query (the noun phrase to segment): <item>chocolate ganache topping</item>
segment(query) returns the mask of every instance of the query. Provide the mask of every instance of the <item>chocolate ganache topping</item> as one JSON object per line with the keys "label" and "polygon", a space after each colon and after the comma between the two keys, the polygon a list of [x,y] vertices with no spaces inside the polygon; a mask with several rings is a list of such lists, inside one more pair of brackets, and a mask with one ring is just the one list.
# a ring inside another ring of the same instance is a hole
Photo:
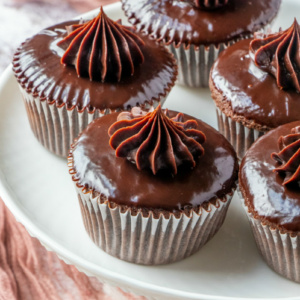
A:
{"label": "chocolate ganache topping", "polygon": [[78,24],[67,28],[70,33],[62,40],[57,44],[66,50],[61,59],[61,64],[71,65],[75,65],[78,76],[83,77],[88,77],[92,80],[100,80],[103,82],[109,79],[120,81],[122,76],[126,73],[133,75],[136,66],[144,62],[144,57],[141,48],[144,44],[143,40],[119,22],[115,22],[108,18],[101,7],[100,12],[97,17],[83,24]]}
{"label": "chocolate ganache topping", "polygon": [[283,183],[284,186],[290,183],[300,182],[300,125],[291,130],[291,134],[285,136],[281,136],[278,141],[280,152],[278,153],[272,153],[272,158],[279,162],[281,166],[273,170],[285,176]]}
{"label": "chocolate ganache topping", "polygon": [[131,112],[123,112],[119,114],[117,121],[109,128],[108,133],[110,137],[110,144],[112,148],[116,150],[116,157],[125,157],[136,165],[139,170],[150,168],[154,174],[163,169],[169,170],[173,175],[177,175],[178,166],[182,165],[186,165],[192,168],[196,166],[196,159],[205,153],[201,144],[205,142],[205,136],[203,132],[197,129],[198,126],[196,120],[189,120],[183,123],[183,114],[179,113],[173,118],[169,118],[167,109],[163,111],[159,105],[156,109],[147,113],[138,108],[133,108]]}
{"label": "chocolate ganache topping", "polygon": [[225,6],[228,2],[230,0],[193,0],[195,8],[196,7],[202,9],[211,10],[219,8]]}
{"label": "chocolate ganache topping", "polygon": [[252,53],[255,64],[265,71],[273,75],[277,80],[278,87],[282,89],[293,88],[300,93],[300,27],[296,19],[290,29],[273,34],[260,36],[259,33],[250,45],[250,50]]}

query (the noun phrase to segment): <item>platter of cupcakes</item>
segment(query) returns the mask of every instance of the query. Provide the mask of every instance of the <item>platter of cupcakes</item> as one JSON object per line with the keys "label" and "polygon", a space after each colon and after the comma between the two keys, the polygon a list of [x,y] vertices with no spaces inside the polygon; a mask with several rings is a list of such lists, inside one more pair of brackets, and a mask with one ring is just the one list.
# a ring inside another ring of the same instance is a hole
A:
{"label": "platter of cupcakes", "polygon": [[69,21],[49,27],[24,41],[15,52],[12,63],[0,79],[0,195],[20,223],[49,250],[88,275],[132,293],[154,299],[300,299],[300,50],[300,3],[296,0],[241,1],[235,0],[162,0],[123,0],[119,3],[101,8]]}

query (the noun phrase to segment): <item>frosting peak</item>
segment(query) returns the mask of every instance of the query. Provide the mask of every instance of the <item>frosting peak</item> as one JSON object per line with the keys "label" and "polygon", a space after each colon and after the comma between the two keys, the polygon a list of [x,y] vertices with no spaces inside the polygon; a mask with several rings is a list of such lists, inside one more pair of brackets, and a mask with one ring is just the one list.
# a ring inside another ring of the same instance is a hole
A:
{"label": "frosting peak", "polygon": [[66,49],[64,54],[61,59],[61,64],[71,65],[75,65],[78,76],[83,77],[88,77],[92,80],[100,80],[103,82],[109,79],[120,81],[122,76],[126,73],[133,75],[136,67],[144,61],[144,57],[141,48],[144,44],[143,40],[129,29],[122,25],[121,22],[115,22],[108,18],[101,7],[100,12],[97,17],[85,23],[71,26],[67,29],[69,34],[57,44]]}
{"label": "frosting peak", "polygon": [[282,89],[289,88],[293,88],[299,92],[300,92],[300,27],[296,19],[293,24],[289,29],[273,34],[260,36],[258,34],[250,45],[250,51],[252,52],[254,61],[257,66],[276,77],[278,87]]}
{"label": "frosting peak", "polygon": [[163,111],[159,105],[156,109],[147,113],[138,108],[133,108],[131,112],[123,112],[119,114],[117,121],[109,128],[110,142],[111,147],[116,150],[116,157],[125,157],[136,165],[139,170],[150,168],[154,174],[163,169],[167,169],[176,176],[179,166],[184,164],[190,167],[195,167],[197,158],[204,154],[204,150],[201,144],[205,142],[205,137],[204,133],[197,129],[198,123],[194,120],[188,120],[184,123],[184,116],[181,112],[171,119],[169,118],[167,109]]}
{"label": "frosting peak", "polygon": [[194,4],[194,6],[199,8],[204,9],[211,10],[219,8],[226,5],[227,4],[229,0],[193,0]]}
{"label": "frosting peak", "polygon": [[291,133],[285,136],[281,136],[278,141],[280,152],[278,153],[272,153],[272,158],[282,165],[279,167],[273,170],[279,173],[279,174],[283,174],[285,178],[282,185],[285,185],[294,182],[300,182],[300,126],[299,126],[292,129]]}

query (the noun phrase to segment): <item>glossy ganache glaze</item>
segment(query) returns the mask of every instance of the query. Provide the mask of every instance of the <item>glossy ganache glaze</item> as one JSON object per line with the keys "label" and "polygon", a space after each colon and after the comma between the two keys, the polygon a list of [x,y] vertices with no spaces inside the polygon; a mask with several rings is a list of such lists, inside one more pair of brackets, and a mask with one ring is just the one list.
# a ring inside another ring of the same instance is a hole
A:
{"label": "glossy ganache glaze", "polygon": [[213,66],[210,77],[210,87],[214,95],[220,94],[220,99],[214,96],[215,103],[224,113],[233,119],[244,123],[249,127],[258,127],[254,129],[266,131],[284,124],[292,122],[300,119],[300,93],[293,89],[280,89],[277,85],[276,78],[272,75],[259,69],[252,60],[249,53],[249,45],[251,40],[244,40],[237,43],[223,51]]}
{"label": "glossy ganache glaze", "polygon": [[271,131],[266,134],[253,144],[242,161],[240,168],[239,179],[240,188],[249,212],[266,224],[280,229],[284,232],[287,231],[296,232],[300,232],[300,187],[299,183],[284,185],[285,176],[274,171],[280,164],[273,159],[271,154],[279,151],[278,143],[279,137],[289,135],[291,130],[297,126],[300,126],[300,121],[296,121],[279,127]]}
{"label": "glossy ganache glaze", "polygon": [[200,9],[194,6],[194,1],[186,0],[176,0],[172,1],[168,0],[122,0],[123,9],[129,20],[132,24],[136,25],[137,29],[147,33],[157,39],[162,40],[168,43],[202,45],[207,45],[224,43],[251,35],[272,21],[277,14],[282,0],[233,0],[223,7],[216,10],[206,10]]}
{"label": "glossy ganache glaze", "polygon": [[177,69],[176,64],[171,54],[165,49],[141,34],[138,34],[145,44],[143,47],[144,63],[136,67],[133,76],[123,76],[120,81],[92,81],[88,78],[78,77],[74,66],[64,66],[60,61],[65,51],[56,44],[68,35],[66,27],[78,24],[81,21],[71,21],[55,25],[44,30],[27,40],[19,47],[14,56],[13,61],[13,70],[18,81],[27,92],[39,96],[42,100],[46,100],[50,103],[55,102],[59,105],[65,105],[69,109],[76,107],[80,110],[87,108],[91,110],[98,109],[112,109],[133,107],[146,101],[151,102],[154,100],[159,100],[161,96],[165,96],[169,92],[175,81],[177,73]]}
{"label": "glossy ganache glaze", "polygon": [[[235,181],[237,180],[238,166],[236,155],[232,147],[222,135],[208,125],[185,114],[184,120],[193,119],[198,123],[198,127],[205,135],[207,139],[203,146],[205,154],[198,159],[196,167],[192,169],[183,166],[178,168],[178,174],[174,176],[168,172],[160,172],[155,176],[150,169],[139,171],[135,164],[124,158],[116,157],[115,151],[109,144],[108,128],[117,120],[118,113],[112,113],[94,121],[86,128],[72,147],[71,161],[74,172],[73,179],[77,181],[77,184],[102,194],[110,202],[131,207],[151,209],[162,209],[173,212],[182,210],[186,208],[196,208],[207,202],[213,202],[218,198],[224,198],[226,194],[230,193],[235,186]],[[169,111],[170,117],[175,117],[177,112]]]}

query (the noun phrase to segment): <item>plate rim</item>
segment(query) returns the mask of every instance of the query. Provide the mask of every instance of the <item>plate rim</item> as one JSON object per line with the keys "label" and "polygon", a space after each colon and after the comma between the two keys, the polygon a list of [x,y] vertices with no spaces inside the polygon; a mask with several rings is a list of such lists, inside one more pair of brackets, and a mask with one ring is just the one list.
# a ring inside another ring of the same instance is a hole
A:
{"label": "plate rim", "polygon": [[[16,197],[5,177],[5,173],[0,168],[0,195],[5,204],[14,216],[17,222],[22,224],[31,236],[38,239],[45,248],[49,251],[56,253],[65,263],[74,265],[78,270],[90,277],[96,277],[102,282],[106,282],[114,286],[117,286],[127,292],[128,292],[147,297],[171,297],[174,299],[183,299],[224,300],[237,299],[244,300],[299,300],[300,297],[270,298],[263,298],[233,297],[210,295],[199,293],[188,292],[165,287],[150,283],[146,283],[140,280],[130,278],[127,276],[108,270],[104,267],[98,266],[73,253],[55,241],[39,228],[34,223],[18,205],[15,199]],[[14,80],[15,80],[11,63],[3,72],[0,77],[0,94],[7,84]],[[121,3],[118,2],[104,6],[109,13],[121,8]],[[99,10],[97,8],[86,13],[79,15],[79,17],[83,18],[95,13]],[[145,291],[148,295],[144,295]],[[3,101],[0,97],[0,102]]]}

